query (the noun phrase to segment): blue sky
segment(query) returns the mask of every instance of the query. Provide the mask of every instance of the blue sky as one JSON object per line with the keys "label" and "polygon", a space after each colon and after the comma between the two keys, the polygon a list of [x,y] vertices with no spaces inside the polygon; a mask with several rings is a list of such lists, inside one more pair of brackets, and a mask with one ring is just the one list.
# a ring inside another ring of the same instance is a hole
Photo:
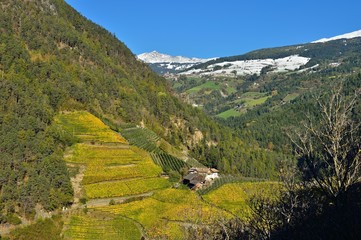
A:
{"label": "blue sky", "polygon": [[325,37],[331,37],[361,29],[361,0],[234,0],[83,0],[65,0],[84,16],[115,34],[122,41],[136,54],[155,50],[166,54],[205,58],[212,57],[231,56],[262,48],[282,46],[308,42]]}

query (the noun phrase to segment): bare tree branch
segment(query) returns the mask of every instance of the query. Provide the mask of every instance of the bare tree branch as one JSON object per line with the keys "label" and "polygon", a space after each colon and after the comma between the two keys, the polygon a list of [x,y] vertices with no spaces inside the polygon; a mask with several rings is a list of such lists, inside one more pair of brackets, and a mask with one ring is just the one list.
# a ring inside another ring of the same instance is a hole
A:
{"label": "bare tree branch", "polygon": [[335,197],[341,193],[346,191],[352,185],[359,181],[361,177],[361,152],[360,129],[361,124],[359,120],[352,120],[352,113],[359,98],[361,90],[356,90],[354,96],[343,96],[342,85],[332,89],[331,93],[327,95],[315,97],[320,112],[320,116],[317,122],[312,116],[307,115],[306,120],[303,124],[303,131],[297,130],[287,134],[295,146],[298,154],[304,158],[306,163],[308,172],[311,174],[312,178],[322,190],[331,197]]}

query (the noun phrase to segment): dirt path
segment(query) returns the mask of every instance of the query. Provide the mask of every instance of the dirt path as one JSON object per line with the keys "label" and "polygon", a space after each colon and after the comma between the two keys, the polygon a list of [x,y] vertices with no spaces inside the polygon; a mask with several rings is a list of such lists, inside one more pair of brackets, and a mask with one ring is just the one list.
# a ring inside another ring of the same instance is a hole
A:
{"label": "dirt path", "polygon": [[109,206],[110,201],[113,200],[116,204],[120,204],[123,203],[128,200],[135,199],[139,199],[149,197],[153,195],[153,192],[150,192],[146,193],[135,195],[128,196],[122,197],[105,198],[99,199],[92,199],[87,202],[87,207],[91,207],[90,208],[94,207],[98,207]]}
{"label": "dirt path", "polygon": [[149,239],[146,232],[145,227],[139,222],[134,219],[124,216],[121,216],[122,218],[130,220],[136,225],[142,236],[141,240],[142,239],[147,240],[149,240]]}
{"label": "dirt path", "polygon": [[[131,177],[118,179],[108,180],[103,180],[96,182],[88,183],[85,185],[92,185],[101,183],[105,183],[120,182],[125,182],[131,180],[141,180],[152,179],[156,179],[160,178],[155,176],[147,177],[138,176],[136,177]],[[129,187],[128,185],[129,190],[132,190]]]}
{"label": "dirt path", "polygon": [[184,221],[177,220],[173,220],[165,218],[161,218],[164,220],[170,222],[176,223],[181,226],[189,228],[191,227],[202,228],[208,228],[211,226],[206,224],[195,223]]}
{"label": "dirt path", "polygon": [[[78,207],[79,205],[80,199],[82,196],[82,190],[81,183],[83,179],[86,168],[84,165],[78,165],[79,167],[79,172],[74,177],[70,179],[74,192],[74,199],[71,209],[74,209]],[[68,164],[68,166],[73,167],[76,165],[70,164]]]}
{"label": "dirt path", "polygon": [[133,167],[137,165],[135,164],[120,164],[118,165],[111,165],[107,166],[107,165],[104,166],[108,169],[115,168],[115,169],[118,168],[122,168]]}
{"label": "dirt path", "polygon": [[90,141],[86,141],[82,143],[88,146],[99,147],[101,147],[111,149],[130,149],[130,145],[125,143],[103,143],[105,142],[99,143],[93,143]]}
{"label": "dirt path", "polygon": [[0,236],[4,236],[9,234],[12,230],[13,230],[18,226],[7,224],[3,224],[1,225],[0,226]]}

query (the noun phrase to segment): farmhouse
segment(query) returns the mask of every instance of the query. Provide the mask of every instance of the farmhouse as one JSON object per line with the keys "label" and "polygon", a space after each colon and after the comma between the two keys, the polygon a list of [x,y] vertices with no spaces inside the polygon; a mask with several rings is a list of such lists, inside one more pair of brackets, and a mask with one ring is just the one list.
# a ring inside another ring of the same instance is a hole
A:
{"label": "farmhouse", "polygon": [[201,175],[205,176],[206,179],[208,179],[212,180],[219,177],[218,175],[220,171],[214,168],[192,168],[187,172],[192,173],[197,173]]}
{"label": "farmhouse", "polygon": [[201,188],[204,184],[208,182],[208,183],[219,177],[219,175],[218,177],[219,172],[217,169],[213,168],[193,168],[189,169],[188,173],[183,179],[183,184],[187,185],[190,188],[194,190]]}
{"label": "farmhouse", "polygon": [[205,181],[205,177],[197,173],[188,173],[183,179],[183,184],[187,185],[190,188],[195,190],[196,189],[200,188],[204,182]]}

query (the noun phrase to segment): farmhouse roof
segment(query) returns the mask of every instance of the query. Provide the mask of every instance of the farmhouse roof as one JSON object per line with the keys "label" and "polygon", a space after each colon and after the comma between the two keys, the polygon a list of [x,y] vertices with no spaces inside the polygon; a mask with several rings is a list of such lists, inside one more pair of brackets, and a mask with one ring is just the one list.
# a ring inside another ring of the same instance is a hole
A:
{"label": "farmhouse roof", "polygon": [[191,172],[195,172],[203,174],[220,173],[218,172],[220,171],[214,168],[192,168],[188,171]]}
{"label": "farmhouse roof", "polygon": [[190,173],[183,178],[185,180],[189,180],[190,181],[197,176],[200,176],[198,174],[194,173]]}
{"label": "farmhouse roof", "polygon": [[200,175],[195,174],[193,175],[198,175],[194,177],[190,182],[190,184],[195,185],[198,183],[200,183],[204,181],[204,177]]}

